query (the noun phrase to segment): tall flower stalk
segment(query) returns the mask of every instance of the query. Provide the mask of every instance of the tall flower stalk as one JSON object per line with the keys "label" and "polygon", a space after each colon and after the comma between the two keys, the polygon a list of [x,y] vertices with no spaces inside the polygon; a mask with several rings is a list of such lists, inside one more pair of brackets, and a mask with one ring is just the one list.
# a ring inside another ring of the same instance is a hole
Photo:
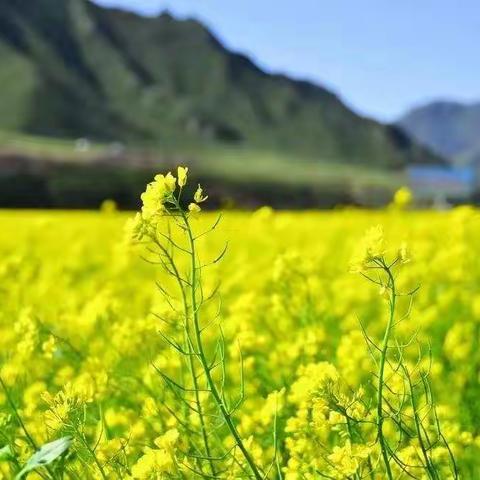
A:
{"label": "tall flower stalk", "polygon": [[[161,265],[177,286],[174,293],[159,282],[158,287],[166,302],[173,307],[177,301],[183,306],[180,325],[169,325],[174,332],[161,334],[167,345],[179,355],[188,375],[180,373],[176,379],[157,368],[159,374],[177,402],[183,403],[185,415],[176,414],[177,426],[185,431],[188,445],[182,453],[180,468],[205,478],[220,478],[228,468],[239,467],[238,449],[245,465],[240,467],[248,477],[258,480],[266,478],[239,432],[233,415],[242,404],[244,388],[242,374],[239,399],[231,406],[224,391],[228,383],[225,360],[225,341],[217,317],[204,322],[202,315],[205,305],[215,297],[215,291],[206,297],[202,280],[202,272],[206,265],[202,265],[198,253],[198,240],[215,229],[220,219],[205,231],[196,234],[192,226],[192,220],[201,212],[201,204],[208,198],[199,184],[187,208],[183,202],[184,188],[187,182],[188,168],[179,167],[176,179],[170,172],[166,175],[157,175],[142,196],[142,213],[137,215],[130,225],[130,234],[134,239],[147,245],[149,256],[148,261]],[[233,448],[226,448],[219,434],[222,429],[227,432],[233,443]],[[211,331],[207,340],[206,333],[217,326],[217,338],[212,347]],[[220,261],[226,251],[225,247],[209,264],[214,264]],[[188,421],[192,414],[199,422]],[[198,423],[198,430],[193,433],[194,423]],[[172,405],[168,411],[176,412],[176,408]],[[201,439],[200,443],[196,441],[197,434]]]}
{"label": "tall flower stalk", "polygon": [[[402,473],[417,479],[418,474],[431,480],[443,479],[446,471],[454,479],[459,478],[455,458],[441,429],[429,379],[430,367],[424,368],[423,346],[418,342],[416,331],[409,339],[402,339],[396,332],[397,325],[408,317],[412,307],[413,297],[418,288],[406,293],[399,293],[396,280],[396,269],[410,261],[406,246],[403,243],[390,260],[381,227],[375,227],[368,231],[353,262],[353,270],[378,286],[388,305],[388,316],[380,343],[367,333],[367,329],[362,325],[362,330],[374,363],[378,367],[374,375],[376,379],[376,403],[375,416],[376,438],[383,467],[383,473],[388,480],[392,480]],[[402,296],[410,299],[406,313],[400,316],[397,312],[397,300]],[[438,461],[436,453],[440,449],[446,453],[446,460]],[[394,426],[394,433],[387,434],[385,427],[387,421]],[[417,347],[417,359],[412,362],[411,346]],[[407,451],[409,459],[405,459]]]}

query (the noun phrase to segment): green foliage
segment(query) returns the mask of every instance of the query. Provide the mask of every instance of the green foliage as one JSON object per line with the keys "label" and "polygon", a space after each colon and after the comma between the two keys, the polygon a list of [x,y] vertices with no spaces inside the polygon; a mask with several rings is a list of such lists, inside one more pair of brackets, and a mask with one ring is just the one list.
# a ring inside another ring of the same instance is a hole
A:
{"label": "green foliage", "polygon": [[170,146],[159,148],[153,145],[140,149],[132,149],[120,154],[110,154],[107,144],[93,143],[88,152],[77,152],[73,141],[14,134],[0,131],[0,149],[17,152],[0,154],[0,162],[7,167],[0,176],[0,204],[7,207],[97,208],[106,198],[114,199],[121,209],[137,209],[139,196],[145,184],[153,174],[152,159],[157,159],[155,168],[172,168],[173,158],[186,158],[185,163],[195,167],[195,181],[215,187],[211,194],[211,207],[252,207],[268,205],[278,208],[307,208],[312,207],[328,208],[340,205],[356,204],[370,206],[380,206],[389,202],[394,192],[407,181],[403,173],[368,167],[316,161],[312,158],[248,148],[232,147],[210,144],[201,146],[185,145],[179,151]]}

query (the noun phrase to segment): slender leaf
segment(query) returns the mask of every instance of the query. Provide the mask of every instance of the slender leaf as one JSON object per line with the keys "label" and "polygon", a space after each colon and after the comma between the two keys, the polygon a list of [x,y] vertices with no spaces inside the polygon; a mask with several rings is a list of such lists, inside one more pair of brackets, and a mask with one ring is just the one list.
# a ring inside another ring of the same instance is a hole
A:
{"label": "slender leaf", "polygon": [[22,469],[15,478],[15,480],[19,480],[25,476],[29,472],[48,465],[52,463],[66,452],[69,448],[72,442],[71,437],[64,437],[44,445],[30,458]]}
{"label": "slender leaf", "polygon": [[14,458],[14,453],[9,445],[3,446],[5,447],[0,448],[0,462],[12,460],[10,459]]}

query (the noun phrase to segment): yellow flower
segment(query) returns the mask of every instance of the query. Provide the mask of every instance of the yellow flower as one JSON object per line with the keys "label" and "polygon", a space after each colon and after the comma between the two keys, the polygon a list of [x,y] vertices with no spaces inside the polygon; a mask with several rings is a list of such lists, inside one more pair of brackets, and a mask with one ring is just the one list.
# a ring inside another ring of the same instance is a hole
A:
{"label": "yellow flower", "polygon": [[155,181],[148,185],[146,190],[141,196],[142,204],[142,214],[143,218],[147,220],[165,210],[164,205],[165,199],[167,192],[164,181],[158,181],[157,177],[159,177],[158,174],[156,178],[155,176]]}
{"label": "yellow flower", "polygon": [[170,193],[174,192],[174,191],[176,187],[176,180],[174,176],[169,172],[168,173],[164,179],[165,187],[166,191]]}
{"label": "yellow flower", "polygon": [[126,244],[130,244],[134,240],[142,240],[143,236],[147,233],[148,227],[147,223],[143,219],[141,214],[137,212],[135,216],[128,219],[125,224],[124,229],[124,240]]}
{"label": "yellow flower", "polygon": [[367,231],[364,240],[364,245],[366,257],[369,261],[379,258],[385,253],[385,245],[383,228],[379,225],[371,228]]}
{"label": "yellow flower", "polygon": [[199,184],[197,189],[194,195],[194,200],[196,203],[200,203],[203,202],[208,199],[208,196],[203,196],[203,190]]}
{"label": "yellow flower", "polygon": [[402,187],[396,191],[394,195],[393,201],[394,205],[400,208],[404,208],[409,205],[412,201],[413,200],[413,196],[411,190],[407,187]]}
{"label": "yellow flower", "polygon": [[195,203],[190,203],[188,207],[188,209],[191,213],[196,214],[194,213],[199,213],[201,210],[200,206]]}
{"label": "yellow flower", "polygon": [[55,337],[51,335],[42,345],[42,350],[44,354],[47,358],[53,358],[53,355],[56,349],[56,341]]}
{"label": "yellow flower", "polygon": [[358,470],[360,466],[368,457],[370,453],[369,447],[362,445],[356,445],[352,446],[349,441],[343,446],[335,446],[332,452],[328,457],[334,469],[334,473],[339,476],[334,477],[341,479],[349,477],[355,474]]}
{"label": "yellow flower", "polygon": [[143,480],[143,479],[164,478],[163,473],[171,473],[174,467],[174,462],[170,453],[163,449],[156,450],[148,448],[145,453],[132,468],[132,474],[134,479]]}
{"label": "yellow flower", "polygon": [[410,253],[407,245],[406,242],[402,242],[398,251],[398,259],[399,259],[401,263],[408,263],[410,260]]}
{"label": "yellow flower", "polygon": [[364,270],[370,263],[383,257],[385,253],[385,244],[383,228],[379,225],[369,228],[360,242],[356,252],[352,259],[351,266],[352,271],[356,272]]}
{"label": "yellow flower", "polygon": [[173,449],[177,442],[179,438],[179,433],[177,429],[174,428],[169,430],[162,436],[157,438],[154,442],[157,447],[162,448],[169,451]]}
{"label": "yellow flower", "polygon": [[110,461],[115,459],[116,456],[118,456],[127,451],[128,443],[127,439],[119,438],[112,438],[114,439],[107,440],[101,443],[97,446],[96,454],[98,458],[102,463],[106,463]]}
{"label": "yellow flower", "polygon": [[179,166],[177,170],[178,182],[179,187],[182,187],[186,185],[187,181],[187,179],[188,167],[183,167]]}
{"label": "yellow flower", "polygon": [[115,201],[115,200],[110,199],[106,199],[101,203],[100,210],[103,213],[110,214],[115,213],[118,209],[117,205]]}

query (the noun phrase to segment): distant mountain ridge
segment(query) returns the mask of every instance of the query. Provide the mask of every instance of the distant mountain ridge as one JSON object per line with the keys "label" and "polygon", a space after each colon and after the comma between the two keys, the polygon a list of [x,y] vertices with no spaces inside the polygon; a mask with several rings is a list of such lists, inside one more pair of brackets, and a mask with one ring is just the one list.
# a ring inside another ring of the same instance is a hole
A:
{"label": "distant mountain ridge", "polygon": [[286,152],[338,162],[385,167],[399,167],[412,163],[439,162],[438,157],[414,142],[396,126],[384,125],[354,114],[332,92],[311,83],[293,80],[285,76],[267,74],[245,56],[228,51],[209,30],[195,20],[178,20],[168,14],[147,18],[125,11],[103,8],[87,0],[9,0],[0,4],[0,129],[60,137],[89,137],[102,140],[177,142],[211,141],[245,145],[268,149],[276,148]]}
{"label": "distant mountain ridge", "polygon": [[450,159],[453,163],[462,164],[480,163],[480,102],[469,104],[451,101],[436,101],[416,108],[409,112],[398,121],[398,125],[410,135],[440,155]]}

